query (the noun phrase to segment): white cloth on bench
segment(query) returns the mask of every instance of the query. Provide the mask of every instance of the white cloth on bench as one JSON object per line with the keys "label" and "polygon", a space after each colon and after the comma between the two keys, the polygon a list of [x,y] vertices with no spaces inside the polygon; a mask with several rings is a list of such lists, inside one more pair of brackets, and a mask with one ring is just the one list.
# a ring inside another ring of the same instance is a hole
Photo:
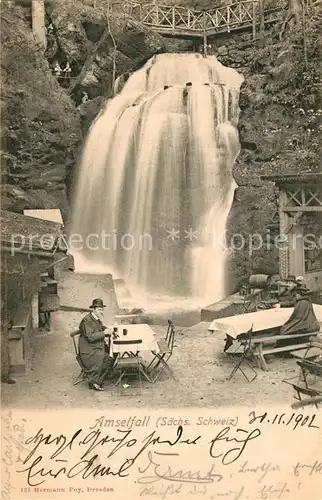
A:
{"label": "white cloth on bench", "polygon": [[[216,319],[209,326],[208,330],[212,332],[217,331],[228,335],[235,339],[239,335],[248,331],[253,325],[253,332],[269,330],[273,328],[281,327],[290,317],[293,312],[294,308],[277,308],[265,310],[222,318]],[[322,305],[313,304],[314,311],[319,323],[322,323]]]}

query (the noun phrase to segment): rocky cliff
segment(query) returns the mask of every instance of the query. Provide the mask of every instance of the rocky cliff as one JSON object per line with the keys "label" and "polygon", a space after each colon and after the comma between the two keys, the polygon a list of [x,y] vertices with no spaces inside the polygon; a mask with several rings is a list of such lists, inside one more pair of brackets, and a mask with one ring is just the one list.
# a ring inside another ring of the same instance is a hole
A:
{"label": "rocky cliff", "polygon": [[[14,3],[6,1],[1,10],[2,35],[2,115],[3,119],[2,138],[2,207],[9,210],[20,211],[27,207],[47,208],[60,207],[67,220],[69,215],[68,192],[87,130],[105,100],[113,95],[113,83],[117,77],[136,70],[155,54],[163,52],[189,50],[192,44],[179,40],[173,43],[146,28],[135,20],[118,13],[107,18],[104,2],[94,10],[93,3],[74,0],[56,0],[46,1],[46,21],[47,47],[45,53],[31,32],[31,1],[18,0]],[[71,71],[64,71],[68,63]]]}
{"label": "rocky cliff", "polygon": [[[47,21],[52,29],[48,31],[48,46],[45,54],[52,67],[57,63],[63,68],[68,60],[71,68],[71,79],[68,86],[68,91],[75,104],[80,106],[81,115],[84,119],[85,131],[91,122],[93,117],[98,111],[104,99],[112,97],[114,83],[118,76],[128,74],[139,68],[155,54],[188,50],[192,47],[191,42],[179,40],[171,41],[148,29],[131,17],[125,16],[122,10],[115,9],[114,15],[108,16],[106,2],[98,2],[96,9],[75,0],[55,0],[47,10]],[[81,105],[91,101],[85,106]]]}
{"label": "rocky cliff", "polygon": [[2,98],[1,102],[2,112],[1,148],[2,174],[1,198],[2,208],[18,211],[28,207],[39,208],[61,208],[64,214],[68,215],[68,207],[65,180],[67,170],[75,165],[75,147],[81,139],[78,114],[71,100],[52,74],[49,65],[31,32],[30,23],[23,5],[10,7],[3,5],[1,9],[2,37],[1,77],[2,89]]}
{"label": "rocky cliff", "polygon": [[[262,35],[258,33],[255,43],[250,34],[238,35],[216,43],[210,48],[225,65],[234,67],[245,76],[245,80],[241,90],[240,103],[241,112],[239,122],[241,152],[234,168],[234,175],[238,185],[229,219],[227,231],[228,242],[238,233],[235,246],[239,246],[241,241],[246,241],[242,251],[232,251],[231,267],[234,277],[233,284],[251,273],[269,273],[278,272],[278,252],[272,249],[270,236],[275,237],[272,227],[272,220],[278,209],[277,200],[277,192],[272,183],[262,181],[260,175],[314,172],[321,171],[321,143],[320,139],[322,110],[321,101],[321,41],[318,36],[318,29],[321,17],[321,4],[317,4],[308,10],[304,25],[296,23],[294,16],[283,26],[283,20],[265,31]],[[252,243],[254,248],[258,245],[258,250],[251,249]]]}

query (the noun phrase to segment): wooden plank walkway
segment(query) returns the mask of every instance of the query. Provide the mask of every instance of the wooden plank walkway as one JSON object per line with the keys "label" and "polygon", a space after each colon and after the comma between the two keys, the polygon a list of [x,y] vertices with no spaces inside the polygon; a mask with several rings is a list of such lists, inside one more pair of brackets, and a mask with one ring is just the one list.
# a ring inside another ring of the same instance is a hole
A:
{"label": "wooden plank walkway", "polygon": [[143,4],[132,1],[126,0],[122,2],[113,2],[110,6],[111,12],[121,12],[135,19],[161,34],[167,35],[189,37],[207,37],[239,30],[248,29],[252,29],[254,36],[258,27],[273,23],[281,19],[281,12],[284,10],[280,8],[272,9],[264,9],[261,13],[259,0],[247,0],[213,9],[200,11],[188,8],[176,6],[159,5],[154,3]]}

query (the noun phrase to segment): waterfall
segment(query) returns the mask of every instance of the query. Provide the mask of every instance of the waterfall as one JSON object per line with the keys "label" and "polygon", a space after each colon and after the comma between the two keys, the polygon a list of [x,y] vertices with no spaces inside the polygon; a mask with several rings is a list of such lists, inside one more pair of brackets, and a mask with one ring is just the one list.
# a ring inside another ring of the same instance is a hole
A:
{"label": "waterfall", "polygon": [[121,92],[108,102],[92,125],[84,149],[74,196],[72,231],[74,240],[77,234],[82,258],[92,266],[108,266],[114,275],[150,293],[201,297],[205,300],[217,300],[225,295],[225,230],[227,218],[232,202],[235,185],[232,174],[233,164],[239,152],[239,142],[237,129],[239,91],[243,78],[233,69],[225,67],[213,56],[204,57],[198,54],[163,54],[152,57],[142,68],[131,75],[122,86]]}

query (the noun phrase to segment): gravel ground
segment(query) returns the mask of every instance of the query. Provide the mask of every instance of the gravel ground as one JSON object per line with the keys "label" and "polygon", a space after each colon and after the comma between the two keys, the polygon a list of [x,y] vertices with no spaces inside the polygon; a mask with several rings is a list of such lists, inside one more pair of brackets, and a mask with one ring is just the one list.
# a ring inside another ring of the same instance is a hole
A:
{"label": "gravel ground", "polygon": [[[69,334],[76,329],[84,313],[72,311],[60,311],[53,314],[52,332],[35,332],[33,339],[33,350],[32,367],[27,374],[16,378],[17,384],[10,386],[2,383],[2,402],[4,407],[21,408],[78,408],[82,407],[99,409],[136,407],[157,408],[183,408],[196,407],[213,408],[260,404],[264,405],[291,404],[293,400],[292,387],[281,380],[296,377],[298,372],[295,359],[274,357],[268,358],[269,373],[256,368],[258,374],[257,379],[249,384],[239,371],[231,381],[226,380],[233,366],[231,357],[223,353],[224,335],[208,333],[208,323],[199,323],[190,327],[177,327],[174,351],[170,363],[177,380],[172,380],[164,371],[154,385],[143,379],[142,394],[139,394],[135,383],[120,393],[111,380],[106,381],[105,392],[90,391],[84,381],[74,387],[73,382],[79,372],[72,341]],[[64,276],[60,290],[61,305],[88,307],[94,297],[102,297],[106,300],[104,283],[99,275],[90,280],[78,274],[69,273]],[[158,339],[165,334],[165,326],[152,325]]]}

